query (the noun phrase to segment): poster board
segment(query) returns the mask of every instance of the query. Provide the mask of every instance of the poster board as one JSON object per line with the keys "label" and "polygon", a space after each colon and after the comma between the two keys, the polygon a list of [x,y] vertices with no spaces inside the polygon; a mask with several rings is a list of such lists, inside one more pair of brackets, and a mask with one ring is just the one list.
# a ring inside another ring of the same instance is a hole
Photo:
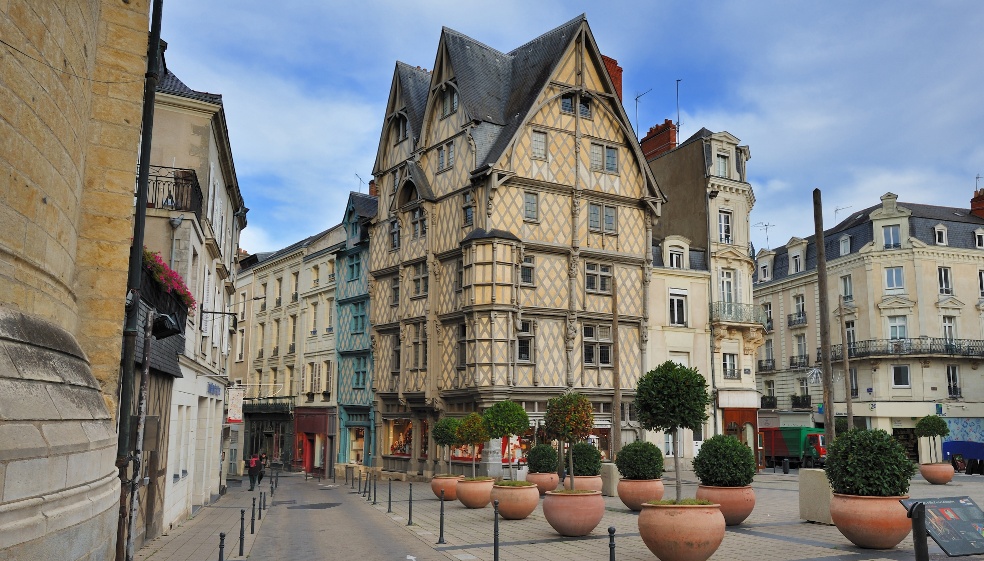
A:
{"label": "poster board", "polygon": [[908,509],[914,504],[920,502],[925,505],[926,523],[927,532],[949,557],[979,554],[984,554],[984,512],[967,496],[962,497],[953,497],[918,499],[907,499],[899,501]]}

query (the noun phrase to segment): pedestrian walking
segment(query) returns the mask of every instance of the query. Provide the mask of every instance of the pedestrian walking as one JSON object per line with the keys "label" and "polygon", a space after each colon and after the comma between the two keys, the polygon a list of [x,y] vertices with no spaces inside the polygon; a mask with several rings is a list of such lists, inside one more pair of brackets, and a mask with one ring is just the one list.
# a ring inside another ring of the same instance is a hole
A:
{"label": "pedestrian walking", "polygon": [[258,481],[258,477],[262,473],[260,460],[258,455],[254,453],[247,462],[247,470],[250,481],[249,491],[253,491]]}
{"label": "pedestrian walking", "polygon": [[268,457],[265,451],[260,453],[259,459],[260,469],[257,482],[258,483],[262,482],[262,480],[265,474],[265,467],[267,467]]}

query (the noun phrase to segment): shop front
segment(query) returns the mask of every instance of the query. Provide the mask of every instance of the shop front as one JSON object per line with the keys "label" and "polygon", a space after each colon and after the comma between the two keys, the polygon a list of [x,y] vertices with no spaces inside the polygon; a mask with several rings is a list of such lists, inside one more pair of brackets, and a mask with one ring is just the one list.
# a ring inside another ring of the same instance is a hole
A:
{"label": "shop front", "polygon": [[395,418],[383,420],[383,434],[382,438],[383,454],[383,470],[388,471],[400,472],[412,475],[420,475],[422,470],[432,471],[432,467],[429,462],[430,432],[428,420],[424,418]]}
{"label": "shop front", "polygon": [[306,472],[326,476],[331,473],[335,451],[336,408],[332,407],[322,408],[299,407],[295,408],[295,445],[294,468]]}

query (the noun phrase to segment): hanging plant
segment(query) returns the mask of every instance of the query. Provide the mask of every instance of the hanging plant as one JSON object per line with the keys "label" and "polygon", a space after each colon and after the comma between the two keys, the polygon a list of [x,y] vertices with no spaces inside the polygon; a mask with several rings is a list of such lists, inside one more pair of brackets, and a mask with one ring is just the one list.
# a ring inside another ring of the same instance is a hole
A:
{"label": "hanging plant", "polygon": [[143,264],[144,268],[150,275],[163,289],[167,293],[175,293],[179,298],[188,308],[189,312],[193,312],[197,305],[195,300],[180,274],[171,269],[164,261],[159,252],[152,252],[145,247],[143,251]]}

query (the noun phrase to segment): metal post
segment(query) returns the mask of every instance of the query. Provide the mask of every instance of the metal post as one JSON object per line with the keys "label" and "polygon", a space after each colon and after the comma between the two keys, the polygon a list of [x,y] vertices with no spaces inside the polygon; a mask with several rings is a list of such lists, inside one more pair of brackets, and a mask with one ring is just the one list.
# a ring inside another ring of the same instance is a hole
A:
{"label": "metal post", "polygon": [[336,479],[337,469],[336,469],[333,464],[332,471],[332,483],[335,484],[336,484]]}
{"label": "metal post", "polygon": [[371,501],[372,497],[371,489],[369,479],[370,481],[370,475],[371,474],[367,473],[367,478],[365,486],[366,496],[366,501],[369,502]]}
{"label": "metal post", "polygon": [[445,544],[444,532],[445,522],[444,516],[444,512],[445,490],[442,488],[440,492],[440,502],[441,500],[440,509],[440,530],[439,539],[436,544]]}
{"label": "metal post", "polygon": [[377,495],[378,485],[378,475],[376,475],[373,479],[373,497],[372,504],[375,505],[377,504],[377,500],[378,494]]}
{"label": "metal post", "polygon": [[258,519],[262,521],[263,505],[262,496],[262,492],[261,492],[259,509],[258,510]]}
{"label": "metal post", "polygon": [[275,486],[278,487],[279,487],[279,475],[280,471],[278,468],[275,472]]}
{"label": "metal post", "polygon": [[409,484],[409,490],[408,513],[408,526],[412,526],[412,501],[413,503],[412,494],[412,481]]}
{"label": "metal post", "polygon": [[494,561],[499,561],[499,514],[498,507],[499,503],[498,499],[493,501],[494,513]]}
{"label": "metal post", "polygon": [[224,551],[226,534],[223,531],[219,536],[220,538],[218,558],[218,561],[224,561]]}
{"label": "metal post", "polygon": [[[358,474],[353,473],[353,478],[357,477],[359,486],[358,490],[358,494],[362,495],[362,481],[361,474],[356,475]],[[353,483],[353,489],[354,487],[354,481]]]}
{"label": "metal post", "polygon": [[366,471],[365,486],[364,484],[363,496],[364,496],[368,493],[369,487],[369,481],[370,473]]}
{"label": "metal post", "polygon": [[251,522],[250,533],[251,535],[255,533],[256,509],[256,497],[254,496],[252,500]]}
{"label": "metal post", "polygon": [[272,497],[275,491],[273,479],[271,476],[270,483],[270,496]]}
{"label": "metal post", "polygon": [[915,561],[929,561],[927,534],[926,526],[925,507],[924,503],[920,502],[916,502],[910,506],[907,512],[907,516],[912,519],[912,531],[915,556]]}
{"label": "metal post", "polygon": [[608,528],[609,538],[609,548],[610,550],[609,561],[615,561],[615,537],[616,527],[612,526]]}
{"label": "metal post", "polygon": [[392,513],[392,479],[388,479],[388,508],[387,513]]}
{"label": "metal post", "polygon": [[239,542],[239,556],[243,558],[244,552],[245,530],[245,509],[241,509],[240,531]]}

